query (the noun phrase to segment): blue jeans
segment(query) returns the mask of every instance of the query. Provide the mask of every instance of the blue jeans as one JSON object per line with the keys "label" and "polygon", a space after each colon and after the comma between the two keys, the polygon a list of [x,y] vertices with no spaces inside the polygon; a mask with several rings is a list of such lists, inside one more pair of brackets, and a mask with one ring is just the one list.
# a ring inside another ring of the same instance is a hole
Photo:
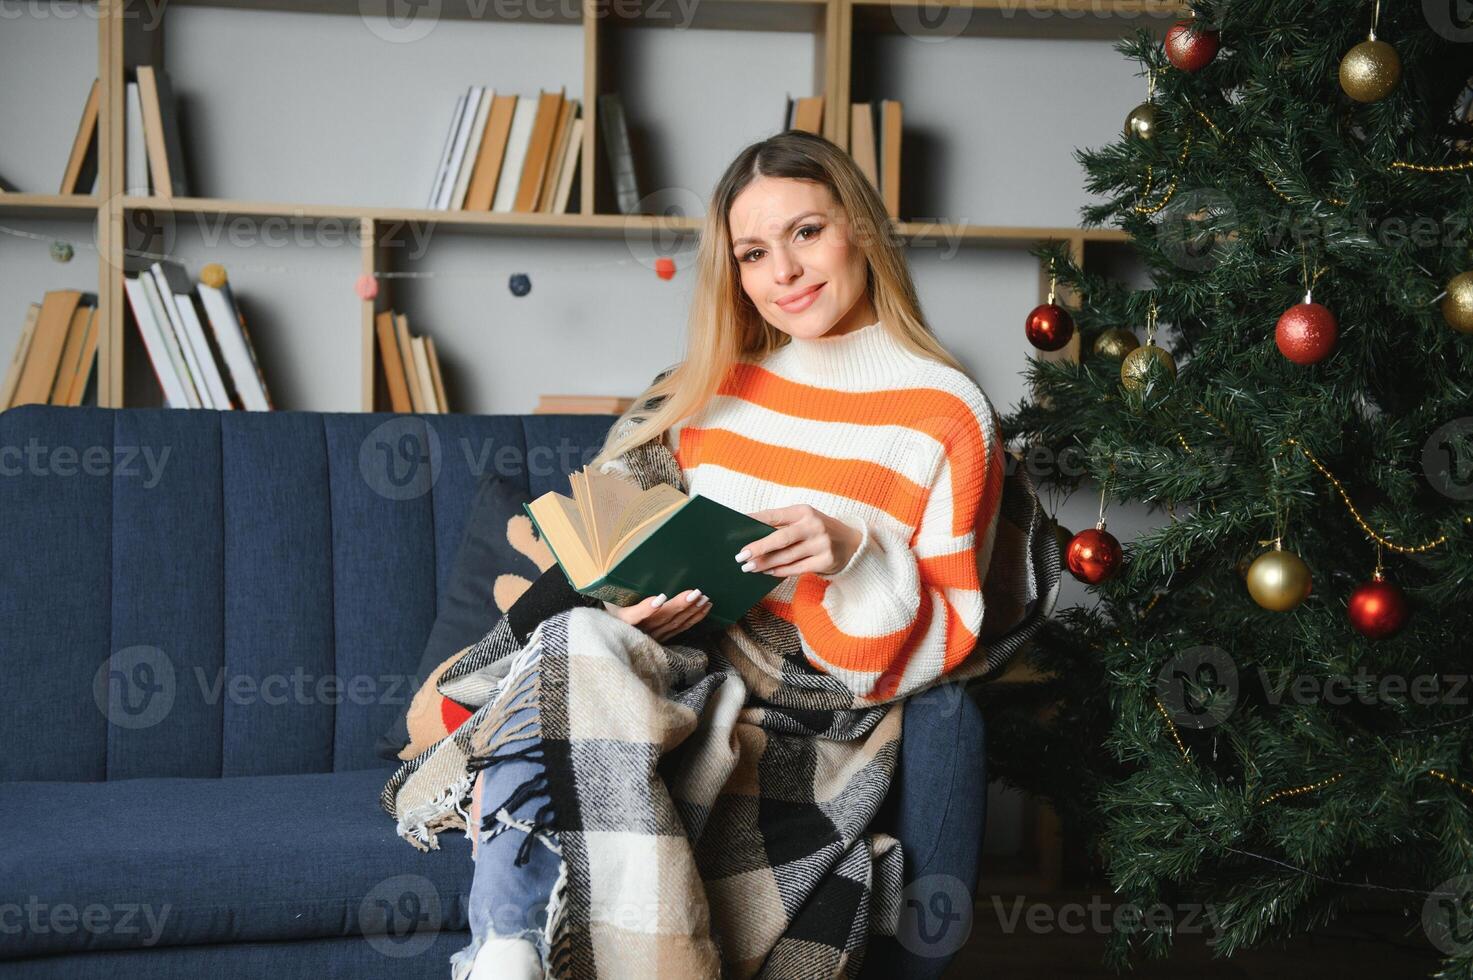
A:
{"label": "blue jeans", "polygon": [[[512,757],[495,759],[477,778],[470,815],[475,867],[467,912],[473,942],[451,956],[452,967],[462,964],[468,970],[482,944],[490,937],[522,937],[532,942],[539,951],[545,970],[549,950],[544,938],[548,900],[561,868],[561,849],[555,830],[529,830],[526,824],[537,819],[539,808],[545,821],[551,800],[535,781],[544,772],[538,754],[540,735],[514,738],[498,748],[496,754],[513,753]],[[536,729],[536,705],[515,708],[497,732],[505,734],[530,721]],[[514,754],[532,750],[531,756]]]}

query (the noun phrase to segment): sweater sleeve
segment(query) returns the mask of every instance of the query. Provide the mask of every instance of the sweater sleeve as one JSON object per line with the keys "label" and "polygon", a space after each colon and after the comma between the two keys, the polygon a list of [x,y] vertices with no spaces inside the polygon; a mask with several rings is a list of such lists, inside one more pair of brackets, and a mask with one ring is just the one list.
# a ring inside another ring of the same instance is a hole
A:
{"label": "sweater sleeve", "polygon": [[839,518],[861,533],[860,545],[842,568],[832,573],[801,576],[793,598],[794,622],[798,625],[806,657],[814,667],[835,676],[862,697],[884,699],[916,690],[954,668],[971,653],[981,632],[983,609],[978,550],[990,539],[999,515],[1005,456],[996,419],[980,392],[971,418],[953,426],[927,490],[920,523],[908,536],[893,518]]}

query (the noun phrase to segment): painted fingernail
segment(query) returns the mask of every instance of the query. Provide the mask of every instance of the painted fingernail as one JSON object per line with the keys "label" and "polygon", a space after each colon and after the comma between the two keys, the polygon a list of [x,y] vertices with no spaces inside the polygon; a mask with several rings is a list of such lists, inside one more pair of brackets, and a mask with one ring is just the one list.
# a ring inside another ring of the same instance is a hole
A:
{"label": "painted fingernail", "polygon": [[750,556],[750,550],[745,549],[734,556],[734,560],[740,562],[746,561]]}
{"label": "painted fingernail", "polygon": [[749,561],[741,566],[741,571],[746,572],[752,571],[755,567],[755,561]]}
{"label": "painted fingernail", "polygon": [[666,600],[666,595],[662,593],[651,599],[651,604],[652,608],[656,608],[663,604]]}
{"label": "painted fingernail", "polygon": [[686,596],[687,601],[694,602],[700,595],[700,589],[693,589]]}
{"label": "painted fingernail", "polygon": [[703,595],[700,599],[698,605],[703,606],[709,605],[710,601],[709,596],[705,596]]}

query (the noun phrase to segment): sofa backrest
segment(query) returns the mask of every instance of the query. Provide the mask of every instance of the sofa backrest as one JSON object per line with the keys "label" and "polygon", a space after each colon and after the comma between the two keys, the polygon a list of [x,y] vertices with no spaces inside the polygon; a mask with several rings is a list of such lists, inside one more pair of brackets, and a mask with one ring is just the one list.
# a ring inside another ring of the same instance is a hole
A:
{"label": "sofa backrest", "polygon": [[390,765],[374,755],[373,742],[403,707],[453,559],[476,482],[488,470],[524,487],[531,498],[550,490],[568,492],[567,474],[593,458],[615,415],[430,416],[340,413],[70,408],[30,405],[0,413],[0,656],[7,684],[0,724],[0,780],[96,780],[155,776],[200,777],[338,771]]}

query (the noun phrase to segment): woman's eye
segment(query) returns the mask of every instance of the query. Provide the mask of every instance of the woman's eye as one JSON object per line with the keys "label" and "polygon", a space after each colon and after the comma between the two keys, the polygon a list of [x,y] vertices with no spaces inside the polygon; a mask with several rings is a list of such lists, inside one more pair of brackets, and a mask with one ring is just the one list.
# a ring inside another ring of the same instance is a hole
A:
{"label": "woman's eye", "polygon": [[744,254],[743,261],[748,261],[752,259],[752,256],[760,254],[764,250],[760,249],[754,249]]}
{"label": "woman's eye", "polygon": [[823,227],[816,225],[806,225],[799,229],[798,232],[801,236],[804,232],[812,231],[815,235],[821,231]]}

